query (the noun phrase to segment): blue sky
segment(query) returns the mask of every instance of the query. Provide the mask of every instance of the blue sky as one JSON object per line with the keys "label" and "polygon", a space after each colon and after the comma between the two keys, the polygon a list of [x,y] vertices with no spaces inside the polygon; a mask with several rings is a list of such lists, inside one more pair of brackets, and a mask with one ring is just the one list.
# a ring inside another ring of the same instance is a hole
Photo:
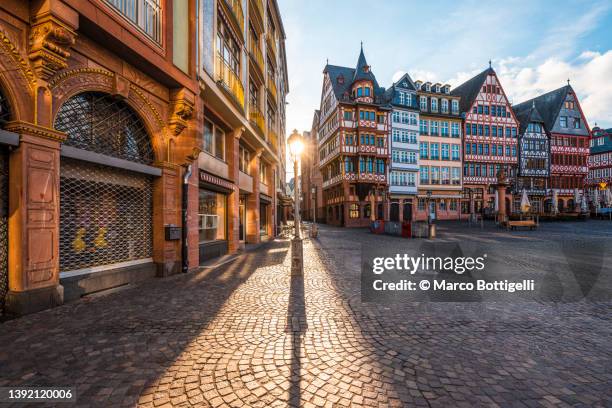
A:
{"label": "blue sky", "polygon": [[456,86],[487,67],[489,58],[500,76],[504,89],[514,104],[541,93],[564,86],[568,77],[577,92],[590,125],[612,126],[612,1],[436,1],[278,0],[287,37],[286,41],[290,91],[287,109],[287,133],[296,128],[301,131],[310,130],[313,110],[319,107],[323,68],[328,57],[330,64],[354,67],[358,57],[360,41],[364,42],[365,55],[381,86],[387,87],[405,71],[414,79],[433,80]]}

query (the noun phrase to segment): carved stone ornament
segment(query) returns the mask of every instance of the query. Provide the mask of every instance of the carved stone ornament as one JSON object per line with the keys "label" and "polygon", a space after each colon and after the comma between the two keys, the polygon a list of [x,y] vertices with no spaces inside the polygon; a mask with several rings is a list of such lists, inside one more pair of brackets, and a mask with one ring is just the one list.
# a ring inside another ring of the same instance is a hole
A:
{"label": "carved stone ornament", "polygon": [[13,121],[7,123],[4,127],[6,130],[20,134],[31,135],[37,136],[43,138],[54,141],[60,142],[64,142],[67,136],[65,133],[51,128],[46,127],[23,121]]}
{"label": "carved stone ornament", "polygon": [[192,118],[195,104],[195,95],[184,88],[183,88],[178,91],[173,93],[171,100],[172,108],[169,120],[169,126],[173,135],[178,136],[187,126],[187,122]]}
{"label": "carved stone ornament", "polygon": [[30,48],[29,53],[29,58],[38,77],[46,81],[50,79],[55,73],[62,69],[65,69],[68,65],[67,61],[70,56],[70,47],[74,45],[76,40],[76,33],[65,25],[53,17],[49,16],[34,23],[31,31],[29,43]]}

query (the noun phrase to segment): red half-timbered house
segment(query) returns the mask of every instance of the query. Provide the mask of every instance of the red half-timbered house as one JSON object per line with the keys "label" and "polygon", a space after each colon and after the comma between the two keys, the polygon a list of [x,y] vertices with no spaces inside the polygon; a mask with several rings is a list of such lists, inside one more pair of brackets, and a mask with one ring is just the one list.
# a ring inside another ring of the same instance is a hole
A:
{"label": "red half-timbered house", "polygon": [[525,106],[535,106],[542,116],[546,128],[550,131],[551,141],[551,153],[550,188],[548,192],[548,199],[552,198],[553,191],[557,190],[558,200],[558,210],[563,211],[575,211],[577,205],[574,201],[575,189],[583,190],[588,172],[589,143],[591,132],[578,100],[578,97],[568,81],[567,85],[524,102],[516,106],[517,110]]}
{"label": "red half-timbered house", "polygon": [[[318,134],[319,166],[323,180],[323,202],[327,223],[351,227],[367,226],[374,215],[377,219],[387,218],[388,210],[387,189],[387,168],[389,160],[389,113],[391,109],[384,101],[384,88],[380,87],[366,60],[362,49],[355,69],[327,64],[324,70],[324,78],[321,102]],[[374,208],[372,208],[372,197],[374,197]]]}
{"label": "red half-timbered house", "polygon": [[[517,167],[517,146],[518,122],[512,110],[511,106],[495,71],[490,67],[454,89],[450,94],[461,97],[460,107],[464,120],[464,154],[462,214],[472,214],[494,210],[496,176],[503,166],[507,175],[513,180]],[[511,194],[509,190],[506,197],[506,207],[510,211],[511,199]]]}

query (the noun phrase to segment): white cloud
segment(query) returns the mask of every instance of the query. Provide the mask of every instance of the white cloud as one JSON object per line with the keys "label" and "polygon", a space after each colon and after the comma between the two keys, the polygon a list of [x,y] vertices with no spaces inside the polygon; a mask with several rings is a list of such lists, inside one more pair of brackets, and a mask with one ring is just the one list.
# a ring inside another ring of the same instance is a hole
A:
{"label": "white cloud", "polygon": [[566,85],[567,78],[577,93],[583,110],[591,127],[596,122],[601,125],[608,126],[612,124],[612,75],[612,50],[603,54],[588,51],[582,53],[576,61],[572,63],[554,58],[549,59],[534,67],[523,67],[512,65],[498,71],[503,87],[514,104]]}
{"label": "white cloud", "polygon": [[[550,58],[538,64],[531,64],[534,59],[532,55],[524,58],[513,57],[494,62],[494,66],[504,89],[511,103],[516,104],[566,85],[568,79],[576,92],[583,110],[591,127],[597,122],[599,126],[612,126],[612,49],[604,53],[589,51],[582,52],[578,58],[571,62],[565,61],[558,58]],[[447,81],[454,87],[459,85],[482,70],[474,70],[466,72],[459,72]]]}

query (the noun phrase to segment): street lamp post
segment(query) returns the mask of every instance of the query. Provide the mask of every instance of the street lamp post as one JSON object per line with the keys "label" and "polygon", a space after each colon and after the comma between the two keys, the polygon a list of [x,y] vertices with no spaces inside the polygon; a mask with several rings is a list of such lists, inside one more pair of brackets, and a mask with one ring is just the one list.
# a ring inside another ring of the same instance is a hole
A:
{"label": "street lamp post", "polygon": [[304,144],[301,136],[295,128],[287,140],[291,155],[294,160],[294,236],[291,242],[292,255],[291,274],[294,275],[303,275],[303,245],[300,230],[299,187],[298,179],[299,171],[299,164],[300,156],[304,148]]}
{"label": "street lamp post", "polygon": [[427,212],[428,234],[428,238],[431,239],[435,238],[436,234],[435,224],[433,223],[431,207],[431,201],[432,193],[430,190],[426,192],[427,198]]}

